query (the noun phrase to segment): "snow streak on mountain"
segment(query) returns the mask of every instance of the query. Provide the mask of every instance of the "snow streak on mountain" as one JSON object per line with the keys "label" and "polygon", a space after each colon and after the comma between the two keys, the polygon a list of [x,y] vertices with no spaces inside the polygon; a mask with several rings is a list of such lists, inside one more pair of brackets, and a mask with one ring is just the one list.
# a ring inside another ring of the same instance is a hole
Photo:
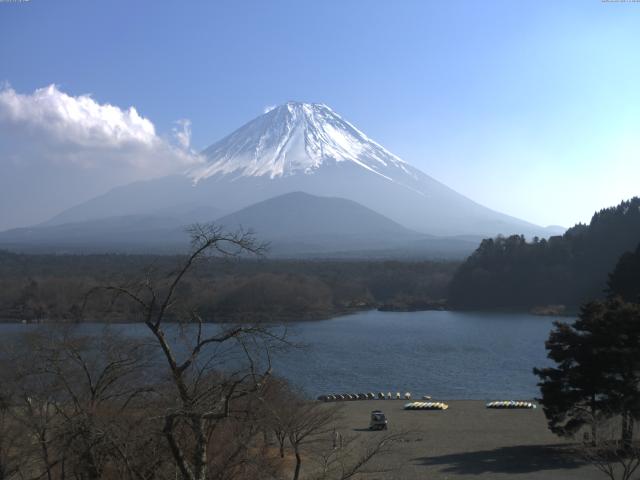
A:
{"label": "snow streak on mountain", "polygon": [[231,174],[235,176],[266,176],[270,178],[283,177],[302,173],[312,174],[323,166],[343,162],[350,162],[389,180],[401,182],[402,176],[409,175],[416,178],[405,162],[375,142],[324,104],[290,102],[274,109],[250,122],[205,150],[202,155],[207,159],[207,165],[191,172],[191,176],[197,181],[219,174]]}

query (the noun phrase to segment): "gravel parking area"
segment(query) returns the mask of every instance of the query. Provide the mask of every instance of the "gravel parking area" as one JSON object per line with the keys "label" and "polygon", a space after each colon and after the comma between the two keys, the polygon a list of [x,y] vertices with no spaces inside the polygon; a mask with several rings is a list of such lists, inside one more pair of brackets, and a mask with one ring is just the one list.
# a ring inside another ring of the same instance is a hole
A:
{"label": "gravel parking area", "polygon": [[592,466],[581,462],[571,455],[571,444],[553,434],[547,429],[546,420],[541,409],[507,409],[503,410],[485,409],[485,401],[448,401],[449,409],[444,411],[403,411],[405,401],[391,400],[341,402],[344,416],[340,426],[344,435],[358,435],[364,441],[374,435],[384,435],[384,432],[371,432],[367,430],[371,410],[380,409],[388,416],[390,432],[408,431],[407,437],[395,447],[392,453],[378,460],[388,467],[393,466],[394,472],[370,474],[367,478],[388,479],[460,479],[464,478],[499,479],[574,479],[578,480],[603,479],[603,475]]}

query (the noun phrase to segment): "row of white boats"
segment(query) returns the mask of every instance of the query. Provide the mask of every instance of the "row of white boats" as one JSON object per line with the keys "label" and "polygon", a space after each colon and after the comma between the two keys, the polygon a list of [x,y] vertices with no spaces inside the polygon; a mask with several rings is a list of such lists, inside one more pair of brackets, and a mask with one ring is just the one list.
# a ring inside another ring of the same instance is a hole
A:
{"label": "row of white boats", "polygon": [[[535,409],[536,407],[535,403],[524,401],[516,401],[511,400],[507,401],[493,401],[486,404],[486,408],[501,409]],[[404,405],[404,409],[409,410],[445,410],[449,408],[447,404],[442,402],[411,402]]]}
{"label": "row of white boats", "polygon": [[503,409],[534,409],[537,407],[534,403],[526,401],[517,401],[510,400],[506,401],[493,401],[486,404],[486,408]]}
{"label": "row of white boats", "polygon": [[[318,398],[319,401],[329,402],[334,401],[357,400],[392,400],[394,399],[399,400],[403,399],[407,400],[411,400],[411,393],[407,392],[403,395],[399,392],[394,393],[390,392],[385,393],[380,391],[378,394],[371,392],[369,393],[358,393],[356,394],[352,393],[338,394],[320,395]],[[431,397],[426,395],[422,398],[428,401]]]}
{"label": "row of white boats", "polygon": [[450,407],[446,403],[440,402],[411,402],[404,405],[404,410],[446,410]]}
{"label": "row of white boats", "polygon": [[[350,393],[322,395],[318,397],[318,401],[329,402],[342,401],[365,400],[411,400],[411,393],[407,392],[403,395],[399,392],[394,393],[390,392],[385,393],[380,391],[378,394],[371,392],[369,393]],[[431,402],[431,397],[426,395],[421,398],[428,401],[416,401],[405,404],[403,409],[410,410],[445,410],[449,408],[447,404],[442,402]],[[522,401],[506,400],[504,401],[491,401],[486,404],[486,408],[495,409],[535,409],[537,405],[528,401]]]}

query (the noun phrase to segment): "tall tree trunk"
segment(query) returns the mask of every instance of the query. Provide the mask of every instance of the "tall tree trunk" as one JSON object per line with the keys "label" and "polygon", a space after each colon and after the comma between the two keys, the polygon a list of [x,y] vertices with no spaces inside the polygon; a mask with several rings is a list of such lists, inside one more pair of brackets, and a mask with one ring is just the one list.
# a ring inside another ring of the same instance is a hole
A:
{"label": "tall tree trunk", "polygon": [[296,445],[294,449],[295,453],[296,463],[296,465],[294,473],[293,480],[298,480],[299,478],[300,471],[301,467],[301,457],[298,446]]}
{"label": "tall tree trunk", "polygon": [[275,430],[275,436],[278,443],[279,448],[279,452],[280,458],[284,458],[285,456],[284,446],[286,441],[286,436],[283,432]]}
{"label": "tall tree trunk", "polygon": [[597,415],[596,402],[595,395],[592,395],[591,400],[591,414],[592,418],[591,425],[591,444],[595,446],[598,440],[597,435],[597,424],[598,420]]}
{"label": "tall tree trunk", "polygon": [[178,444],[174,435],[174,429],[175,425],[173,417],[170,415],[165,418],[165,425],[163,429],[163,432],[168,443],[175,462],[181,473],[183,480],[194,480],[194,476],[189,465],[188,464],[179,445]]}
{"label": "tall tree trunk", "polygon": [[40,432],[41,449],[45,465],[46,470],[47,480],[52,480],[52,472],[49,452],[47,442],[47,434],[46,429]]}
{"label": "tall tree trunk", "polygon": [[[42,449],[42,456],[44,459],[45,468],[47,469],[47,480],[52,480],[53,476],[51,470],[51,462],[49,459],[50,455],[49,454],[49,447],[47,444],[48,440],[47,439],[47,430],[45,429],[40,432],[40,445]],[[64,468],[62,471],[62,478],[64,478]]]}
{"label": "tall tree trunk", "polygon": [[193,464],[194,464],[194,480],[205,480],[207,476],[207,439],[204,426],[205,421],[200,415],[195,414],[192,420],[192,424],[196,439]]}
{"label": "tall tree trunk", "polygon": [[86,451],[82,456],[83,469],[87,479],[90,480],[97,480],[101,477],[98,466],[96,464],[95,459],[91,451]]}
{"label": "tall tree trunk", "polygon": [[630,412],[625,410],[622,414],[622,437],[621,439],[622,443],[622,447],[626,452],[630,449],[632,445],[633,423],[631,417]]}

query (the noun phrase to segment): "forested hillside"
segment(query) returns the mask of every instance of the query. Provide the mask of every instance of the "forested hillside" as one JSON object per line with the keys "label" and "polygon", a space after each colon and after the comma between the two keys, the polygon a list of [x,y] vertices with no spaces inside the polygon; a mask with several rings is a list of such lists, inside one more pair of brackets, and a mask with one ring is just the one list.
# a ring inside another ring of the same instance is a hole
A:
{"label": "forested hillside", "polygon": [[624,301],[629,302],[640,303],[640,243],[634,252],[627,252],[621,257],[612,273],[610,274],[608,284],[608,293],[610,297],[619,297]]}
{"label": "forested hillside", "polygon": [[608,276],[624,253],[635,250],[640,242],[640,198],[635,197],[614,207],[604,209],[594,214],[589,225],[579,224],[570,229],[562,236],[552,237],[548,240],[535,238],[530,243],[521,236],[501,237],[483,240],[480,246],[460,267],[453,278],[449,292],[450,305],[459,308],[530,308],[547,305],[564,305],[571,309],[590,299],[601,297],[606,293]]}
{"label": "forested hillside", "polygon": [[[212,258],[199,266],[183,283],[181,295],[204,315],[207,321],[220,321],[232,319],[263,320],[297,320],[326,317],[339,313],[383,306],[394,309],[417,309],[441,304],[454,271],[458,264],[453,262],[343,261],[250,260],[246,259],[224,260]],[[166,277],[179,265],[181,258],[177,256],[111,255],[36,255],[16,254],[0,251],[0,321],[20,320],[33,321],[132,320],[136,305],[120,301],[112,305],[112,297],[104,292],[94,295],[81,312],[85,294],[93,287],[110,284],[126,285],[145,275],[160,279]]]}

